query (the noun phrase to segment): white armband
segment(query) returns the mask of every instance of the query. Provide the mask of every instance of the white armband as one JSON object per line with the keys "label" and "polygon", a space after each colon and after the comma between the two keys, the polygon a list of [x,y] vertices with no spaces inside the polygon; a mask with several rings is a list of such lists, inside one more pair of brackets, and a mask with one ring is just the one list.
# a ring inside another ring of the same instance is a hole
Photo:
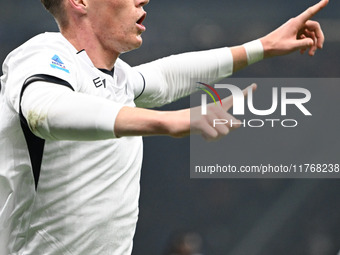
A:
{"label": "white armband", "polygon": [[256,40],[243,44],[244,49],[245,48],[247,56],[248,64],[249,65],[250,65],[259,61],[263,59],[264,55],[264,51],[263,46],[260,40],[258,40],[260,39]]}

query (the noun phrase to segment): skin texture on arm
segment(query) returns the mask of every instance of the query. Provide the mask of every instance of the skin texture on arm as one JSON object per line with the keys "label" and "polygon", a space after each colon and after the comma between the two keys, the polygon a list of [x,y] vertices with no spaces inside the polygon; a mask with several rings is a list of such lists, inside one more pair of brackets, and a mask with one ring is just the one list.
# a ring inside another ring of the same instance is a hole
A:
{"label": "skin texture on arm", "polygon": [[237,72],[237,71],[242,69],[248,65],[247,58],[247,56],[245,48],[242,46],[235,46],[230,48],[233,56],[233,73]]}

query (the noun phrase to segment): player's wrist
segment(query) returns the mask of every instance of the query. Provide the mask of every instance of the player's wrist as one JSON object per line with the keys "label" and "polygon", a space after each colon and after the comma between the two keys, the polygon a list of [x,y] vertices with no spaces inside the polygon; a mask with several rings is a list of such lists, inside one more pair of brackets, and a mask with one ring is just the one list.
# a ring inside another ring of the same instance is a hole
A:
{"label": "player's wrist", "polygon": [[275,41],[273,39],[273,35],[272,37],[273,31],[272,33],[259,39],[261,42],[263,46],[263,57],[264,59],[273,57],[279,55],[277,49],[278,48],[276,45]]}
{"label": "player's wrist", "polygon": [[166,129],[166,134],[170,136],[178,138],[186,136],[190,134],[190,109],[182,109],[184,110],[170,111],[163,112],[163,121],[162,121],[164,129]]}

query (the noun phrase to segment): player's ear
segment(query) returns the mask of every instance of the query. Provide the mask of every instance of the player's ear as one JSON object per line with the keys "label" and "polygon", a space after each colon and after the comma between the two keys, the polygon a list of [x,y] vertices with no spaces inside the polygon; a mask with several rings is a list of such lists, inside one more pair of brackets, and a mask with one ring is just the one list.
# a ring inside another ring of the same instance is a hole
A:
{"label": "player's ear", "polygon": [[85,14],[87,12],[88,0],[67,0],[69,4],[72,8],[78,12],[83,13],[81,14]]}

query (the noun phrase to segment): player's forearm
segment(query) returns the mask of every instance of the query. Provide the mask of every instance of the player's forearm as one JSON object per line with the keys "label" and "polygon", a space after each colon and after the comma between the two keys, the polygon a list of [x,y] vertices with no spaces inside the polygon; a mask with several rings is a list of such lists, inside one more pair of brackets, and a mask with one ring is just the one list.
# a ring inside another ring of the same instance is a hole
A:
{"label": "player's forearm", "polygon": [[233,73],[234,73],[240,70],[248,65],[247,56],[245,48],[242,46],[236,46],[230,48],[233,58]]}
{"label": "player's forearm", "polygon": [[182,110],[176,111],[159,111],[140,108],[127,107],[123,107],[118,114],[115,122],[114,131],[117,137],[128,136],[142,136],[163,135],[167,135],[175,137],[181,137],[190,134],[190,114],[189,109]]}
{"label": "player's forearm", "polygon": [[[118,114],[115,123],[114,132],[118,137],[123,136],[169,135],[175,137],[181,137],[191,134],[200,134],[204,139],[211,140],[216,140],[226,135],[231,131],[239,127],[239,121],[227,111],[233,106],[233,96],[228,97],[223,99],[222,107],[213,103],[207,104],[209,115],[201,115],[201,106],[175,111],[157,111],[139,108],[123,107]],[[213,119],[227,119],[231,121],[223,125],[214,126],[212,120]],[[249,91],[254,91],[257,85],[253,84],[243,90],[244,97],[248,95]]]}

